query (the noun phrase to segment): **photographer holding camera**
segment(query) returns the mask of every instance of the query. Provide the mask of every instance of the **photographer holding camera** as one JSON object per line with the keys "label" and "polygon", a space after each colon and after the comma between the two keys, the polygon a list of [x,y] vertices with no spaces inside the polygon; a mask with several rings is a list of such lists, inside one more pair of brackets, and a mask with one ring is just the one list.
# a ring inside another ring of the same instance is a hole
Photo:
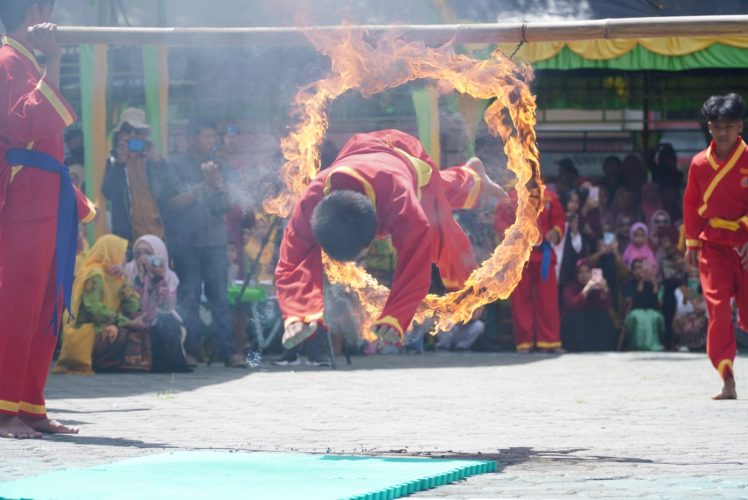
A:
{"label": "photographer holding camera", "polygon": [[212,316],[212,323],[215,330],[218,355],[229,367],[246,367],[245,359],[238,351],[231,331],[227,294],[228,282],[227,235],[225,217],[229,207],[224,168],[216,160],[217,126],[211,120],[195,119],[188,126],[188,150],[183,154],[170,158],[164,168],[158,171],[156,187],[157,198],[163,215],[169,248],[180,283],[178,297],[180,312],[185,321],[188,337],[185,346],[191,365],[202,356],[201,339],[204,328],[199,316],[203,287]]}
{"label": "photographer holding camera", "polygon": [[128,108],[122,114],[114,135],[112,153],[107,162],[101,191],[111,204],[111,233],[128,240],[130,244],[139,237],[149,233],[163,238],[163,230],[159,212],[152,193],[153,179],[154,172],[162,167],[163,161],[159,159],[156,151],[149,139],[149,129],[144,112],[136,108]]}

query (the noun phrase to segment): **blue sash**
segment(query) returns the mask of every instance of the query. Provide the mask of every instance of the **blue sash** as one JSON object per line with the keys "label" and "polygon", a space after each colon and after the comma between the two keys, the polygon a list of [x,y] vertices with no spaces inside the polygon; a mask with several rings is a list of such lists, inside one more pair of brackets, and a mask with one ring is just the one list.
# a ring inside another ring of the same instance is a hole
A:
{"label": "blue sash", "polygon": [[543,241],[539,247],[539,248],[542,253],[541,268],[540,272],[542,281],[547,281],[549,274],[551,266],[551,259],[553,250],[551,246],[547,241]]}
{"label": "blue sash", "polygon": [[[35,168],[60,175],[60,191],[57,216],[57,222],[55,246],[55,301],[58,305],[61,293],[64,307],[72,316],[71,305],[73,283],[78,240],[78,212],[75,194],[68,168],[49,155],[38,151],[19,149],[12,149],[7,152],[6,159],[9,165],[18,165]],[[58,309],[56,306],[52,322],[55,337],[59,329]]]}

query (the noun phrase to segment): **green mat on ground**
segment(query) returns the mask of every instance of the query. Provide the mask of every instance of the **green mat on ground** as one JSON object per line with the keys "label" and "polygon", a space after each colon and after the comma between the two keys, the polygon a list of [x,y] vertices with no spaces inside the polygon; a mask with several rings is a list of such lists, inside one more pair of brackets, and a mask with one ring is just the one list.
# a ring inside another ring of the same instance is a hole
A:
{"label": "green mat on ground", "polygon": [[0,483],[0,498],[67,499],[140,499],[188,498],[309,499],[326,499],[344,498],[380,500],[397,498],[456,481],[471,475],[496,471],[497,463],[493,461],[295,454],[258,452],[198,452],[182,451],[130,459],[110,464],[83,468],[73,468],[7,482]]}

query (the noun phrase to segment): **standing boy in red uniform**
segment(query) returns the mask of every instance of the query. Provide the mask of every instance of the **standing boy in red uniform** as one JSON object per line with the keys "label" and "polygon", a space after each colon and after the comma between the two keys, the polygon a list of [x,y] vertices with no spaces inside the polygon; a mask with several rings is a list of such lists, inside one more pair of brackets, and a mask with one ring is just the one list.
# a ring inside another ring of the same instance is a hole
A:
{"label": "standing boy in red uniform", "polygon": [[[53,0],[0,0],[0,18],[7,31],[0,49],[0,437],[25,438],[41,437],[41,433],[76,433],[77,429],[69,428],[47,417],[43,393],[57,337],[55,329],[59,324],[62,300],[69,304],[77,237],[77,216],[89,221],[95,214],[92,205],[73,187],[67,170],[63,164],[63,129],[75,121],[75,115],[59,92],[61,50],[55,39],[55,26],[49,23],[53,8]],[[46,69],[39,66],[33,54],[35,48],[46,56]]]}
{"label": "standing boy in red uniform", "polygon": [[476,265],[470,242],[452,216],[452,209],[473,208],[482,195],[506,196],[503,190],[488,178],[482,163],[476,157],[463,166],[439,171],[416,138],[395,129],[354,135],[345,145],[332,165],[318,174],[297,203],[284,234],[276,274],[276,286],[279,303],[285,320],[284,346],[289,349],[314,334],[321,323],[324,309],[322,287],[323,276],[322,249],[335,261],[354,261],[363,255],[374,238],[390,236],[397,253],[397,262],[390,293],[379,319],[374,323],[373,333],[387,343],[399,343],[429,288],[432,262],[438,266],[445,285],[450,289],[459,289]]}
{"label": "standing boy in red uniform", "polygon": [[737,93],[723,96],[712,96],[703,105],[702,112],[707,120],[712,140],[708,148],[695,156],[690,165],[684,199],[684,222],[688,262],[699,267],[701,284],[708,311],[707,350],[709,358],[723,380],[723,389],[713,399],[737,399],[733,367],[736,350],[736,340],[732,317],[731,300],[735,299],[742,328],[748,328],[748,207],[748,152],[741,136],[745,111],[744,100]]}
{"label": "standing boy in red uniform", "polygon": [[[557,281],[554,269],[556,261],[556,256],[552,246],[557,245],[563,236],[566,220],[563,208],[556,194],[548,189],[544,190],[542,203],[540,197],[540,190],[532,180],[528,187],[531,201],[538,211],[538,226],[542,240],[532,251],[521,278],[510,298],[516,349],[518,353],[528,353],[534,348],[547,352],[562,353],[560,338],[560,325]],[[514,221],[516,213],[516,191],[512,191],[510,198],[497,206],[495,217],[495,228],[498,234],[502,234]]]}

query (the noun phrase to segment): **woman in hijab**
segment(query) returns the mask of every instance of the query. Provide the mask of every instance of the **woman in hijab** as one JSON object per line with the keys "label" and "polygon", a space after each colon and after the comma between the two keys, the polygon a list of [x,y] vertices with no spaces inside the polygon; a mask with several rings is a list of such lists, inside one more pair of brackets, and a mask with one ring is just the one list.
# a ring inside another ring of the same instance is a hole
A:
{"label": "woman in hijab", "polygon": [[101,371],[135,370],[148,371],[151,366],[150,344],[146,327],[141,319],[135,319],[139,306],[139,297],[128,283],[125,273],[124,266],[128,242],[124,239],[113,235],[104,235],[94,245],[86,255],[80,266],[73,289],[72,312],[75,318],[74,323],[66,326],[63,333],[63,345],[55,372],[91,374],[92,370]]}
{"label": "woman in hijab", "polygon": [[137,239],[133,247],[133,260],[125,266],[126,276],[140,298],[138,316],[146,326],[150,337],[152,356],[152,372],[178,372],[191,371],[186,362],[183,345],[186,334],[182,320],[175,309],[177,290],[179,283],[177,275],[168,267],[169,259],[165,243],[156,235],[145,235]]}

